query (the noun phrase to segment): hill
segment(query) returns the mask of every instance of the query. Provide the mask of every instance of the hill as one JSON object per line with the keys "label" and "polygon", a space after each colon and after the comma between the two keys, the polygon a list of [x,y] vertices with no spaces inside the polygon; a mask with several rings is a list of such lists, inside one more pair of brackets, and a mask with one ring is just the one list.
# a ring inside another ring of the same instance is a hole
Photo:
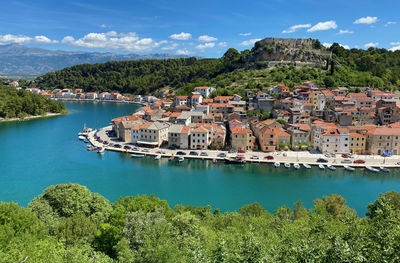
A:
{"label": "hill", "polygon": [[0,45],[0,75],[8,76],[13,75],[38,75],[79,64],[88,64],[103,63],[109,61],[140,60],[149,59],[157,59],[178,58],[183,56],[171,54],[153,54],[143,55],[131,54],[121,55],[113,53],[85,52],[56,51],[37,48],[31,48],[18,44],[11,44],[7,45]]}
{"label": "hill", "polygon": [[44,75],[38,79],[38,85],[42,88],[82,88],[87,91],[117,91],[125,93],[142,94],[152,93],[165,86],[169,86],[181,94],[189,93],[195,85],[209,85],[217,87],[217,94],[245,93],[245,89],[259,90],[282,82],[291,87],[298,85],[307,80],[315,81],[319,85],[330,87],[342,86],[353,87],[359,87],[372,86],[377,88],[396,89],[400,84],[400,51],[393,52],[385,49],[377,49],[371,48],[367,50],[356,49],[346,50],[338,44],[334,44],[328,49],[324,48],[318,40],[306,39],[288,39],[266,38],[256,43],[252,49],[239,52],[232,48],[228,49],[222,58],[216,59],[205,59],[199,60],[195,58],[139,61],[111,62],[93,65],[79,65]]}

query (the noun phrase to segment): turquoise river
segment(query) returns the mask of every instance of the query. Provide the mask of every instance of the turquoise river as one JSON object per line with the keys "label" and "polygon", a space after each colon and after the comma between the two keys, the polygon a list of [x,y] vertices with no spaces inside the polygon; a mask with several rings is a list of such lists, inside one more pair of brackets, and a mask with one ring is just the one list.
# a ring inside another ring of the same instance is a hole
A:
{"label": "turquoise river", "polygon": [[132,104],[92,103],[78,103],[72,102],[67,104],[69,115],[18,122],[0,123],[0,201],[13,201],[26,207],[30,200],[42,193],[47,186],[61,183],[76,182],[86,186],[92,191],[100,193],[113,202],[121,196],[153,193],[160,198],[168,201],[172,207],[176,204],[207,205],[226,211],[238,210],[241,206],[257,201],[271,212],[281,206],[285,205],[291,207],[297,200],[302,200],[305,206],[310,208],[314,199],[337,192],[346,198],[349,206],[356,209],[361,217],[365,212],[368,204],[377,198],[378,194],[391,190],[400,190],[400,171],[393,171],[389,174],[372,174],[359,170],[353,173],[339,169],[335,171],[321,171],[316,168],[295,170],[282,168],[276,169],[271,165],[262,164],[228,165],[198,160],[187,160],[183,163],[169,162],[165,159],[157,161],[152,158],[135,159],[125,154],[106,152],[102,157],[94,152],[88,152],[84,143],[78,140],[77,135],[85,123],[90,127],[102,127],[108,125],[113,117],[130,114],[138,107]]}

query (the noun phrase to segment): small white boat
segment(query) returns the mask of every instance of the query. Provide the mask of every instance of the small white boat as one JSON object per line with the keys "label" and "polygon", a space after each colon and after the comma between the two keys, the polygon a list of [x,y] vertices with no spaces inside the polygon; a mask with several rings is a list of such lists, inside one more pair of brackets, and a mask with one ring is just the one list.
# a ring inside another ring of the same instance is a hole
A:
{"label": "small white boat", "polygon": [[79,131],[78,136],[84,136],[86,134],[82,132],[80,132]]}
{"label": "small white boat", "polygon": [[274,164],[275,168],[279,168],[280,167],[280,163],[279,162],[275,162]]}
{"label": "small white boat", "polygon": [[337,168],[331,165],[327,165],[327,168],[330,170],[335,171],[336,169]]}
{"label": "small white boat", "polygon": [[158,155],[154,157],[156,158],[153,159],[157,160],[161,159],[162,155],[161,157],[161,154]]}
{"label": "small white boat", "polygon": [[285,168],[290,168],[291,167],[290,163],[284,163]]}
{"label": "small white boat", "polygon": [[344,166],[344,169],[348,171],[353,171],[351,172],[355,171],[355,168],[348,166]]}
{"label": "small white boat", "polygon": [[105,148],[104,147],[100,147],[99,149],[98,147],[97,153],[102,154],[105,152]]}
{"label": "small white boat", "polygon": [[183,158],[182,156],[178,158],[178,160],[179,162],[183,162],[184,160],[184,156]]}
{"label": "small white boat", "polygon": [[307,169],[311,169],[311,166],[307,164],[303,164],[303,166]]}
{"label": "small white boat", "polygon": [[383,167],[379,167],[379,168],[381,171],[389,173],[391,171],[387,168]]}
{"label": "small white boat", "polygon": [[375,173],[379,172],[379,170],[375,168],[368,166],[364,168],[366,169],[366,170],[371,172],[375,172]]}
{"label": "small white boat", "polygon": [[320,164],[318,165],[320,169],[324,170],[325,168],[326,167],[322,164]]}
{"label": "small white boat", "polygon": [[86,138],[87,137],[81,135],[77,137],[80,139],[78,140],[85,140]]}
{"label": "small white boat", "polygon": [[145,156],[144,154],[131,154],[131,157],[137,158],[141,158]]}
{"label": "small white boat", "polygon": [[293,165],[295,169],[299,169],[300,167],[301,166],[297,163],[294,163]]}

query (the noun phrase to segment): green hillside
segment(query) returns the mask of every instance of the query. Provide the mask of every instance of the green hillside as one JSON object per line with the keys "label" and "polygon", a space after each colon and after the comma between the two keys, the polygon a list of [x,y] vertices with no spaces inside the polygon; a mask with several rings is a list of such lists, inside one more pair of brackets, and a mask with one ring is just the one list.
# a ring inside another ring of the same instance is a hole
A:
{"label": "green hillside", "polygon": [[284,83],[290,87],[298,85],[307,80],[315,81],[319,85],[330,87],[343,86],[352,87],[356,86],[361,87],[369,86],[384,89],[397,89],[400,85],[400,51],[393,52],[388,50],[371,48],[367,50],[355,49],[347,50],[337,44],[333,44],[329,49],[324,48],[318,40],[272,39],[265,39],[256,43],[252,49],[240,52],[231,48],[219,59],[199,59],[193,58],[113,62],[91,65],[87,64],[75,66],[43,75],[38,80],[39,87],[52,89],[57,88],[82,88],[86,91],[118,91],[123,93],[142,94],[151,94],[162,88],[168,86],[183,94],[189,92],[197,85],[209,85],[217,87],[220,94],[229,94],[235,92],[244,93],[244,89],[257,89],[266,88],[279,83]]}

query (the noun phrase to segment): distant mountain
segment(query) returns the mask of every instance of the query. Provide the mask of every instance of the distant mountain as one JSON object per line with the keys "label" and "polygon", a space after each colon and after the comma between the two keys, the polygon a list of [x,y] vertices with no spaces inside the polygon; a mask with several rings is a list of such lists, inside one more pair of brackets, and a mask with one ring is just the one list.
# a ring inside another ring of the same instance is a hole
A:
{"label": "distant mountain", "polygon": [[83,52],[55,51],[38,48],[31,48],[18,44],[11,44],[7,45],[0,45],[0,75],[16,75],[20,74],[35,75],[39,75],[58,70],[75,65],[82,64],[89,64],[102,63],[110,61],[138,60],[153,59],[158,59],[181,58],[186,56],[171,54],[155,54],[141,55],[133,54],[121,55],[113,53],[87,52]]}

